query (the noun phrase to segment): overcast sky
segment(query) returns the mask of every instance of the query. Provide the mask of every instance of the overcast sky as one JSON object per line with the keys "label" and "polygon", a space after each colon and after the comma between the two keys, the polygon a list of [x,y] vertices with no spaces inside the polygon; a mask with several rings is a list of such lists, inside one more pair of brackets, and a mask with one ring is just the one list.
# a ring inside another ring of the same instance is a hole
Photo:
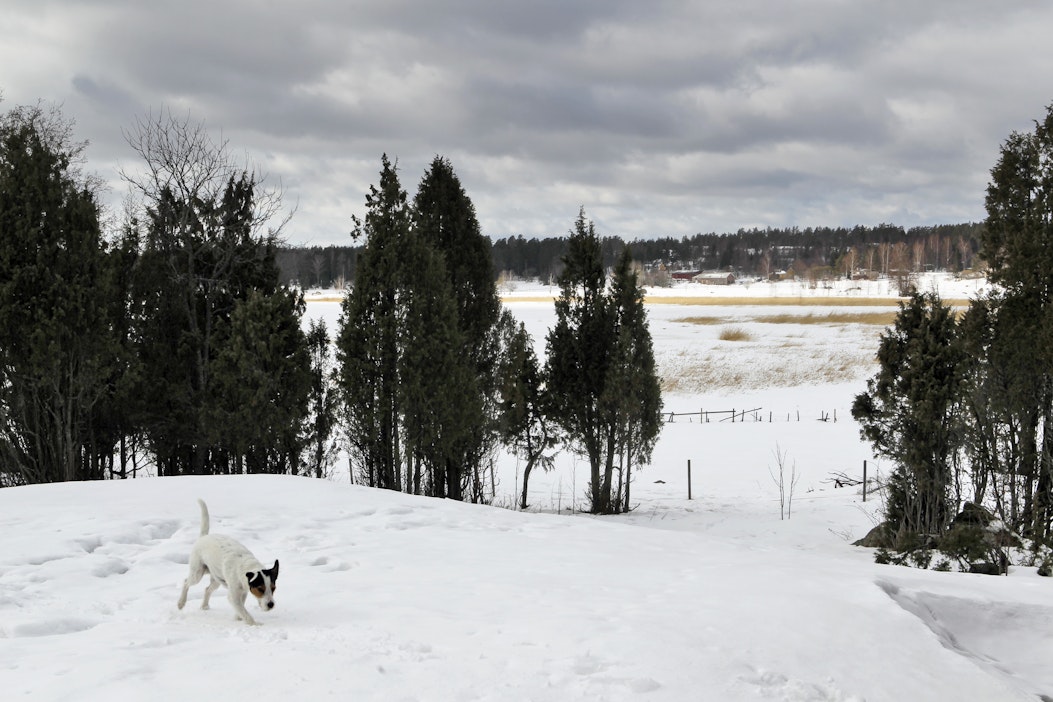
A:
{"label": "overcast sky", "polygon": [[59,103],[88,142],[88,167],[112,182],[110,200],[118,203],[126,188],[115,173],[138,165],[122,134],[141,115],[163,108],[190,115],[259,165],[299,209],[285,232],[290,244],[349,244],[350,215],[363,213],[365,191],[377,180],[382,152],[398,161],[402,183],[411,196],[434,155],[448,156],[475,206],[485,235],[566,235],[582,205],[600,234],[629,238],[734,231],[741,227],[954,223],[984,219],[983,193],[1001,144],[1012,130],[1029,130],[1053,100],[1053,4],[1047,1],[935,0],[439,0],[207,0],[5,0],[0,17],[0,110],[41,100]]}

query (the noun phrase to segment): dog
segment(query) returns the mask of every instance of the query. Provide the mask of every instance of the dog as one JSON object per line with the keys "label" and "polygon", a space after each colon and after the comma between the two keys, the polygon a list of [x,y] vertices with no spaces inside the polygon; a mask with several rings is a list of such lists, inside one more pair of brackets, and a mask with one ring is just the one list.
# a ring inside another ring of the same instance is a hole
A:
{"label": "dog", "polygon": [[185,606],[189,588],[199,582],[207,573],[210,577],[210,582],[205,591],[201,607],[207,611],[211,594],[221,585],[227,588],[228,598],[236,613],[235,619],[254,625],[259,624],[247,611],[244,604],[249,593],[256,597],[260,607],[267,612],[275,607],[274,596],[280,563],[276,559],[272,568],[264,569],[262,565],[244,545],[227,536],[209,534],[210,522],[208,509],[204,501],[198,498],[201,512],[200,536],[192,548],[189,560],[189,571],[177,604],[180,611]]}

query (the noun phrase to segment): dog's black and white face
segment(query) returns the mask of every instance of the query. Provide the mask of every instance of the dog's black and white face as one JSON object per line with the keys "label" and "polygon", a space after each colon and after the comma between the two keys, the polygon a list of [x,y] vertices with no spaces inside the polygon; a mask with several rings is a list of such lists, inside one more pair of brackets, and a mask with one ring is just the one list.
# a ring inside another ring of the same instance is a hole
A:
{"label": "dog's black and white face", "polygon": [[261,609],[270,610],[275,606],[274,595],[279,568],[277,559],[272,568],[246,573],[249,591],[255,596]]}

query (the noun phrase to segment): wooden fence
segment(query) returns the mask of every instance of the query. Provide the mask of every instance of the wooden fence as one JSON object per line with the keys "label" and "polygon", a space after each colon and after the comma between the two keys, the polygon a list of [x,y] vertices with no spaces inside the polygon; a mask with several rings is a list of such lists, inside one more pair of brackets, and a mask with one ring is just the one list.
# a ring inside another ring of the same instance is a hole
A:
{"label": "wooden fence", "polygon": [[[777,415],[772,411],[764,412],[762,408],[755,408],[746,410],[706,410],[702,409],[694,412],[668,412],[664,413],[667,423],[675,423],[678,418],[688,418],[688,421],[693,421],[696,416],[701,423],[720,422],[765,422],[782,421],[782,412]],[[820,415],[815,419],[826,422],[837,422],[837,413],[834,409],[832,412],[820,411]],[[787,422],[801,421],[801,414],[799,409],[785,414]]]}

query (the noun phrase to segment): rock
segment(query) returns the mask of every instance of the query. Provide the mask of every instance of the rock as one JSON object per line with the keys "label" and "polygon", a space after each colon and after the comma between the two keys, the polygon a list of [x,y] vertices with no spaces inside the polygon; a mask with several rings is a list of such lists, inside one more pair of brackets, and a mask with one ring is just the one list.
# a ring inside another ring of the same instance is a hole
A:
{"label": "rock", "polygon": [[1000,564],[987,562],[970,563],[968,572],[977,574],[994,575],[999,576],[1005,574],[1005,570]]}
{"label": "rock", "polygon": [[952,520],[951,527],[972,525],[982,527],[986,527],[994,520],[994,516],[985,508],[972,502],[966,502],[963,506],[962,511]]}
{"label": "rock", "polygon": [[858,541],[854,542],[854,545],[871,548],[892,548],[894,545],[894,537],[891,533],[886,524],[879,524],[871,530],[868,534]]}

